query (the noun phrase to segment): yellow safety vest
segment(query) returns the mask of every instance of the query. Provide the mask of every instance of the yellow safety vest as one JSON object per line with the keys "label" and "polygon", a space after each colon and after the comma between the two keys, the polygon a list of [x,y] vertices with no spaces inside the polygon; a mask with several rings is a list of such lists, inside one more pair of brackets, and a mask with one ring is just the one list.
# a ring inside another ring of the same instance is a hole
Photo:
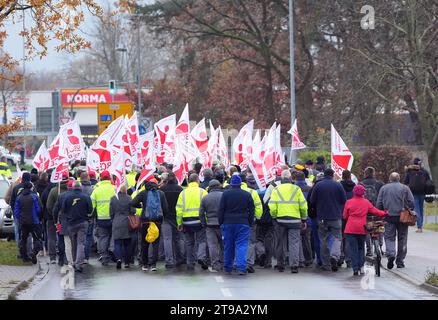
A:
{"label": "yellow safety vest", "polygon": [[97,220],[110,220],[110,202],[111,198],[115,195],[115,189],[109,180],[105,180],[97,184],[94,189],[91,195],[92,204],[94,209],[96,209],[97,213]]}
{"label": "yellow safety vest", "polygon": [[269,202],[270,214],[275,219],[280,223],[300,223],[301,220],[307,219],[307,202],[302,192],[301,188],[297,186],[290,183],[285,183],[276,187],[272,192]]}
{"label": "yellow safety vest", "polygon": [[137,172],[129,172],[126,176],[127,184],[129,188],[130,188],[136,185],[135,176],[136,178]]}
{"label": "yellow safety vest", "polygon": [[4,162],[0,162],[0,175],[3,175],[8,178],[12,178],[12,174],[10,169],[9,168],[8,164]]}
{"label": "yellow safety vest", "polygon": [[241,188],[241,189],[250,193],[252,198],[254,202],[255,210],[255,219],[259,219],[262,217],[263,211],[263,206],[259,196],[256,190],[249,188],[246,183],[242,183]]}
{"label": "yellow safety vest", "polygon": [[[139,193],[145,189],[143,185],[138,191],[134,191],[132,195],[131,196],[132,199],[134,199],[137,195]],[[141,216],[142,210],[142,208],[136,208],[136,214],[137,216]]]}
{"label": "yellow safety vest", "polygon": [[180,194],[176,206],[176,217],[177,225],[200,225],[201,223],[199,216],[199,210],[202,198],[208,194],[205,190],[199,187],[198,183],[194,182],[191,182],[186,189],[184,189]]}

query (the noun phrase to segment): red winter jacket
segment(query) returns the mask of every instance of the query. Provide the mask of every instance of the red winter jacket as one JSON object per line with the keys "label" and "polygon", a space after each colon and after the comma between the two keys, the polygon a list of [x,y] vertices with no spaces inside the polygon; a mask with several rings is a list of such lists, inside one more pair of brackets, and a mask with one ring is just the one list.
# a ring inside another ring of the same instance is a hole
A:
{"label": "red winter jacket", "polygon": [[370,201],[365,198],[354,195],[353,198],[349,199],[346,203],[344,208],[343,217],[346,221],[345,234],[353,234],[366,235],[366,231],[364,227],[367,221],[367,215],[368,213],[382,217],[386,216],[388,214],[386,212],[378,209],[373,206]]}

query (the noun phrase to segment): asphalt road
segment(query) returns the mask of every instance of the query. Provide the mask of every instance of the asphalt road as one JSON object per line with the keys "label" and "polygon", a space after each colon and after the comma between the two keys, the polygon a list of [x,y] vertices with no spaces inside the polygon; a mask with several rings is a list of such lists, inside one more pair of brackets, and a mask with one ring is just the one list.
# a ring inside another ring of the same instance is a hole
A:
{"label": "asphalt road", "polygon": [[75,289],[63,289],[61,285],[62,276],[59,267],[55,265],[50,265],[47,274],[41,276],[26,290],[19,295],[18,299],[60,300],[65,299],[112,299],[117,300],[160,299],[176,300],[180,299],[199,300],[221,300],[225,299],[248,300],[258,299],[277,300],[339,299],[356,300],[406,300],[410,299],[423,300],[438,299],[435,295],[403,280],[389,272],[382,270],[382,276],[374,279],[374,288],[364,289],[361,283],[361,277],[353,277],[350,269],[343,268],[337,273],[320,271],[310,267],[297,274],[286,272],[282,273],[272,270],[256,269],[256,273],[245,276],[233,275],[229,276],[221,273],[211,273],[197,269],[194,274],[188,274],[184,271],[176,272],[170,272],[165,270],[162,264],[157,272],[142,272],[138,266],[128,269],[116,270],[115,265],[103,268],[95,259],[90,265],[85,267],[84,273],[75,275]]}

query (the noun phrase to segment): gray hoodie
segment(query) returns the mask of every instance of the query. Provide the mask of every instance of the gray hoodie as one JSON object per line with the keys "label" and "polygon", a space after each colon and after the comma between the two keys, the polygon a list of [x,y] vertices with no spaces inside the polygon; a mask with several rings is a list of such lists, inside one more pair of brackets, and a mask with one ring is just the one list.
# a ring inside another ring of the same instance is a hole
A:
{"label": "gray hoodie", "polygon": [[406,208],[414,209],[414,199],[412,193],[408,186],[404,185],[399,182],[392,182],[385,185],[380,189],[377,201],[376,208],[383,210],[388,210],[389,216],[399,216],[401,211]]}
{"label": "gray hoodie", "polygon": [[222,189],[212,189],[209,194],[204,197],[201,202],[199,213],[200,219],[203,225],[212,226],[219,226],[218,212],[223,191]]}

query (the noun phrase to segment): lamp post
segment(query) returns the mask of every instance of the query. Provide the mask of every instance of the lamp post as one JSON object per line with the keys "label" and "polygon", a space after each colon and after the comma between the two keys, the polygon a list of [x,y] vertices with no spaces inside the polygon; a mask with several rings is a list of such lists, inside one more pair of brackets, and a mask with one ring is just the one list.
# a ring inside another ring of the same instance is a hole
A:
{"label": "lamp post", "polygon": [[[126,83],[129,83],[129,61],[127,51],[128,51],[127,48],[123,48],[121,47],[116,49],[117,52],[122,52],[124,54],[126,61]],[[122,80],[124,79],[119,79]]]}
{"label": "lamp post", "polygon": [[[293,0],[289,0],[289,30],[290,52],[290,96],[291,118],[291,126],[292,126],[296,117],[295,91],[295,79],[294,48],[294,37],[293,14]],[[289,163],[291,164],[296,161],[296,151],[291,149]]]}

